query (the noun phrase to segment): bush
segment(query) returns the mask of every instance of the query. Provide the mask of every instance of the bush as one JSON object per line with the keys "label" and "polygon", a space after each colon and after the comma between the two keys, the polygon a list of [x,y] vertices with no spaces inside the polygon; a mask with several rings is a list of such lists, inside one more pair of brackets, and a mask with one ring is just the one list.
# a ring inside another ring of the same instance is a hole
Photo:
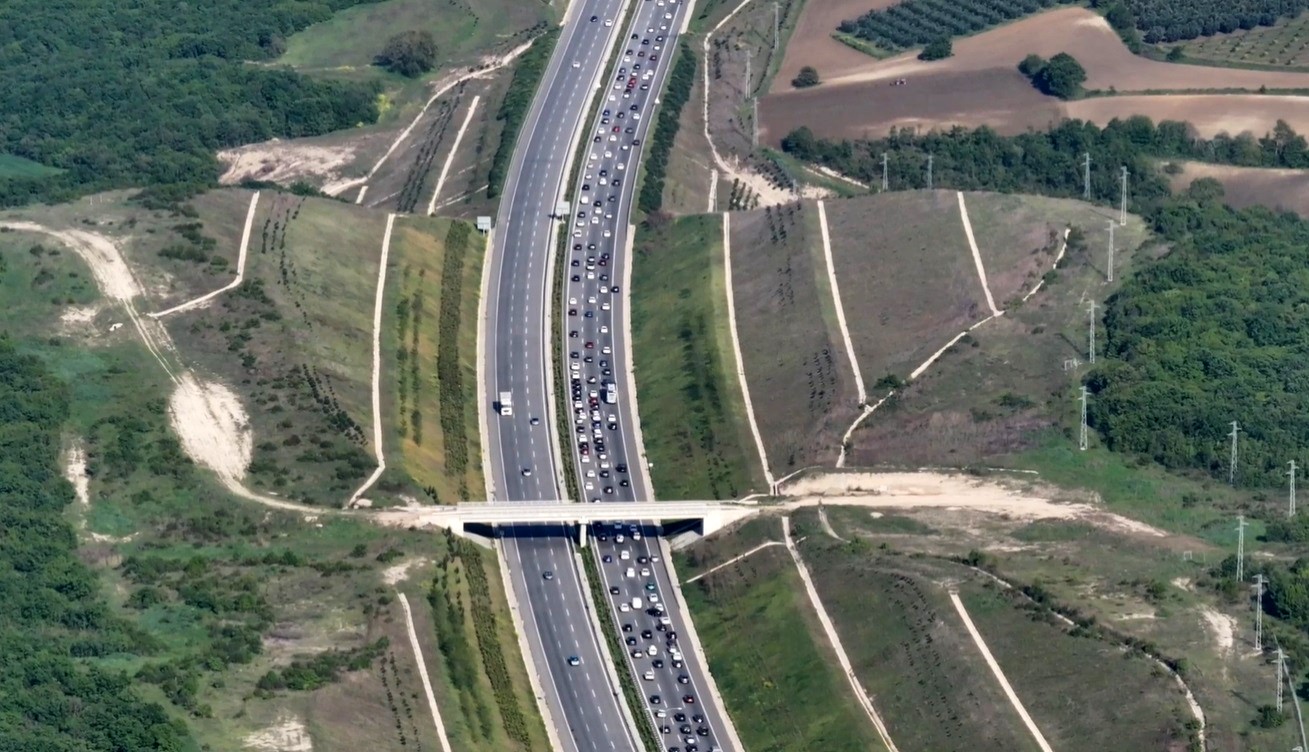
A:
{"label": "bush", "polygon": [[662,102],[646,160],[646,174],[638,198],[638,208],[646,213],[658,212],[662,207],[664,181],[669,157],[679,128],[681,110],[690,97],[690,92],[695,80],[697,59],[685,42],[679,52],[679,57],[670,74],[667,90]]}
{"label": "bush", "polygon": [[918,59],[926,61],[933,61],[947,58],[953,55],[951,38],[942,36],[928,43],[918,55]]}
{"label": "bush", "polygon": [[792,79],[792,85],[796,88],[806,88],[815,86],[821,83],[820,75],[815,68],[811,66],[803,66],[798,73],[796,77]]}
{"label": "bush", "polygon": [[399,33],[391,37],[376,58],[374,62],[390,71],[409,78],[415,78],[431,70],[436,61],[436,45],[431,33],[425,30],[412,30]]}
{"label": "bush", "polygon": [[1047,61],[1035,55],[1028,55],[1018,66],[1019,70],[1030,79],[1035,87],[1043,93],[1066,100],[1075,98],[1082,93],[1082,85],[1086,79],[1086,72],[1077,60],[1070,55],[1061,52]]}

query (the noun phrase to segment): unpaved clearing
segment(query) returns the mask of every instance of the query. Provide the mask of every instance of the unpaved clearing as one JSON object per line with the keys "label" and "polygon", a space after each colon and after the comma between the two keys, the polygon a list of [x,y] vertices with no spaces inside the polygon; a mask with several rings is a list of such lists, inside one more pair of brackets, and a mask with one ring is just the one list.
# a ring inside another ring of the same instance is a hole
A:
{"label": "unpaved clearing", "polygon": [[1236,620],[1232,617],[1207,606],[1202,606],[1200,613],[1207,627],[1213,634],[1218,653],[1224,657],[1231,655],[1235,642]]}
{"label": "unpaved clearing", "polygon": [[217,159],[227,167],[218,181],[224,185],[234,185],[246,180],[255,180],[287,183],[308,177],[321,179],[325,183],[341,179],[340,171],[354,162],[362,144],[356,141],[330,146],[275,139],[270,141],[248,145],[218,152]]}
{"label": "unpaved clearing", "polygon": [[429,560],[420,557],[406,560],[388,568],[383,571],[383,579],[386,584],[390,586],[394,586],[407,578],[411,569],[425,565]]}
{"label": "unpaved clearing", "polygon": [[246,413],[237,395],[222,383],[201,381],[189,372],[183,372],[178,380],[177,386],[170,399],[169,414],[170,421],[186,453],[197,463],[213,471],[222,479],[238,483],[243,480],[252,456],[253,441]]}
{"label": "unpaved clearing", "polygon": [[1010,483],[932,472],[911,473],[907,472],[891,473],[835,472],[807,474],[783,484],[782,494],[792,500],[782,504],[787,509],[823,504],[861,506],[877,508],[940,508],[1008,515],[1020,519],[1054,519],[1082,521],[1120,532],[1165,538],[1165,531],[1096,507],[1088,503],[1058,501],[1054,499],[1068,496],[1068,492],[1038,486],[1029,482]]}
{"label": "unpaved clearing", "polygon": [[103,235],[78,229],[56,230],[36,223],[24,221],[3,221],[0,226],[15,230],[47,234],[61,241],[81,257],[90,268],[100,290],[108,297],[125,302],[140,295],[142,291],[115,244]]}
{"label": "unpaved clearing", "polygon": [[73,306],[66,309],[60,316],[59,320],[62,327],[71,329],[81,327],[90,324],[99,313],[99,306]]}
{"label": "unpaved clearing", "polygon": [[304,721],[295,715],[282,714],[274,724],[261,731],[247,735],[243,740],[243,748],[264,752],[312,752],[313,746]]}

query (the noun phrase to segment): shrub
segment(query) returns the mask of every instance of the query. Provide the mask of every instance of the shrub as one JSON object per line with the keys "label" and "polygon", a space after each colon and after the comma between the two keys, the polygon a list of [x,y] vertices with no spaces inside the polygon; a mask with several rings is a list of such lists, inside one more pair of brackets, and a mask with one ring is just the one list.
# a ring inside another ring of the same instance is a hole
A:
{"label": "shrub", "polygon": [[918,55],[918,59],[926,61],[933,61],[947,58],[953,55],[952,43],[949,37],[943,36],[929,42]]}
{"label": "shrub", "polygon": [[381,52],[376,56],[376,63],[390,71],[409,78],[415,78],[431,70],[435,63],[436,55],[436,45],[431,33],[424,30],[411,30],[396,34],[389,39]]}
{"label": "shrub", "polygon": [[821,81],[818,71],[813,66],[803,66],[798,73],[796,77],[792,79],[792,85],[796,88],[806,88],[818,85]]}
{"label": "shrub", "polygon": [[1019,65],[1019,70],[1030,79],[1035,87],[1043,93],[1065,99],[1077,98],[1082,92],[1082,85],[1086,79],[1086,71],[1076,59],[1066,53],[1062,52],[1046,61],[1035,55],[1029,55]]}

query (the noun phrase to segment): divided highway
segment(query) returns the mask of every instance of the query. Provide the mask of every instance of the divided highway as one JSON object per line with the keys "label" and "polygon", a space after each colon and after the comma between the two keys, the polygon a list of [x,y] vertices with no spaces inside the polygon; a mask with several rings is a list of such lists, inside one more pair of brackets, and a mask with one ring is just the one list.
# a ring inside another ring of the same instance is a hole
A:
{"label": "divided highway", "polygon": [[[631,28],[622,29],[623,0],[576,0],[518,141],[497,220],[488,285],[484,395],[512,394],[512,415],[489,415],[487,468],[496,501],[540,501],[566,497],[556,461],[575,463],[584,498],[623,501],[652,499],[636,445],[634,404],[629,394],[621,280],[628,262],[624,250],[642,146],[656,111],[657,98],[672,62],[686,2],[637,0]],[[663,747],[688,752],[725,748],[722,717],[699,697],[707,676],[690,649],[676,657],[668,652],[686,632],[665,564],[647,536],[634,546],[628,526],[622,544],[610,533],[596,543],[611,561],[600,566],[612,603],[598,604],[605,613],[591,615],[581,588],[575,549],[562,526],[513,525],[502,539],[534,666],[540,670],[548,711],[566,750],[638,749],[593,629],[594,619],[615,619],[619,601],[629,606],[620,623],[630,624],[643,656],[614,656],[633,664],[648,704],[633,711],[656,714]],[[592,92],[602,97],[601,113],[576,158],[582,162],[582,177],[573,190],[566,245],[556,250],[555,273],[565,274],[561,339],[571,394],[556,408],[568,414],[569,435],[556,436],[550,409],[552,356],[558,352],[551,328],[551,247],[560,226],[550,217],[564,191],[569,154],[578,140]],[[619,78],[600,81],[607,55],[617,40],[621,54]],[[637,564],[631,577],[616,566],[624,549]],[[647,609],[652,594],[662,599],[660,610]],[[634,597],[642,598],[641,609],[630,612]],[[616,384],[606,400],[605,383]]]}

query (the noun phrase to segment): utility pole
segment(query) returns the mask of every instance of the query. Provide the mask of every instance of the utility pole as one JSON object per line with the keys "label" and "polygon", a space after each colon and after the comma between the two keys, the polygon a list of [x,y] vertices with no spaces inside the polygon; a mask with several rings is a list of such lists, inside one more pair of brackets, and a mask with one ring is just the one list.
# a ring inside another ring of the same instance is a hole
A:
{"label": "utility pole", "polygon": [[888,192],[888,155],[885,151],[882,155],[882,166],[881,189],[882,192]]}
{"label": "utility pole", "polygon": [[1091,158],[1088,151],[1084,155],[1083,167],[1084,187],[1084,191],[1083,198],[1088,201],[1091,199],[1090,170]]}
{"label": "utility pole", "polygon": [[1120,221],[1120,226],[1125,226],[1127,221],[1127,199],[1128,171],[1125,165],[1121,169],[1121,198]]}
{"label": "utility pole", "polygon": [[1237,438],[1239,430],[1238,422],[1234,420],[1231,423],[1232,429],[1229,435],[1231,440],[1229,466],[1229,485],[1234,487],[1238,458],[1238,447]]}
{"label": "utility pole", "polygon": [[1266,579],[1261,573],[1254,576],[1256,593],[1255,608],[1255,646],[1257,650],[1262,651],[1262,615],[1263,611],[1262,606],[1262,600],[1264,593],[1264,587]]}
{"label": "utility pole", "polygon": [[1079,450],[1086,451],[1088,447],[1088,436],[1087,409],[1089,392],[1087,387],[1084,384],[1081,388],[1080,403],[1080,421],[1079,444]]}
{"label": "utility pole", "polygon": [[1277,657],[1276,696],[1275,708],[1280,715],[1283,709],[1283,685],[1282,676],[1284,671],[1285,659],[1285,655],[1283,649],[1279,646],[1276,651]]}
{"label": "utility pole", "polygon": [[1294,460],[1288,461],[1289,469],[1286,474],[1289,476],[1289,494],[1288,517],[1294,518],[1296,511],[1296,476],[1297,466]]}
{"label": "utility pole", "polygon": [[933,190],[933,165],[934,155],[930,154],[928,155],[927,170],[927,186],[928,190]]}
{"label": "utility pole", "polygon": [[1088,342],[1088,363],[1094,364],[1096,359],[1096,315],[1097,305],[1093,299],[1087,302],[1088,308],[1088,319],[1089,323]]}
{"label": "utility pole", "polygon": [[1237,565],[1236,580],[1239,582],[1243,581],[1244,547],[1244,530],[1248,524],[1244,519],[1244,515],[1238,515],[1238,519],[1237,530],[1238,534]]}
{"label": "utility pole", "polygon": [[1108,251],[1107,274],[1107,281],[1112,283],[1114,278],[1114,224],[1112,220],[1108,220]]}

